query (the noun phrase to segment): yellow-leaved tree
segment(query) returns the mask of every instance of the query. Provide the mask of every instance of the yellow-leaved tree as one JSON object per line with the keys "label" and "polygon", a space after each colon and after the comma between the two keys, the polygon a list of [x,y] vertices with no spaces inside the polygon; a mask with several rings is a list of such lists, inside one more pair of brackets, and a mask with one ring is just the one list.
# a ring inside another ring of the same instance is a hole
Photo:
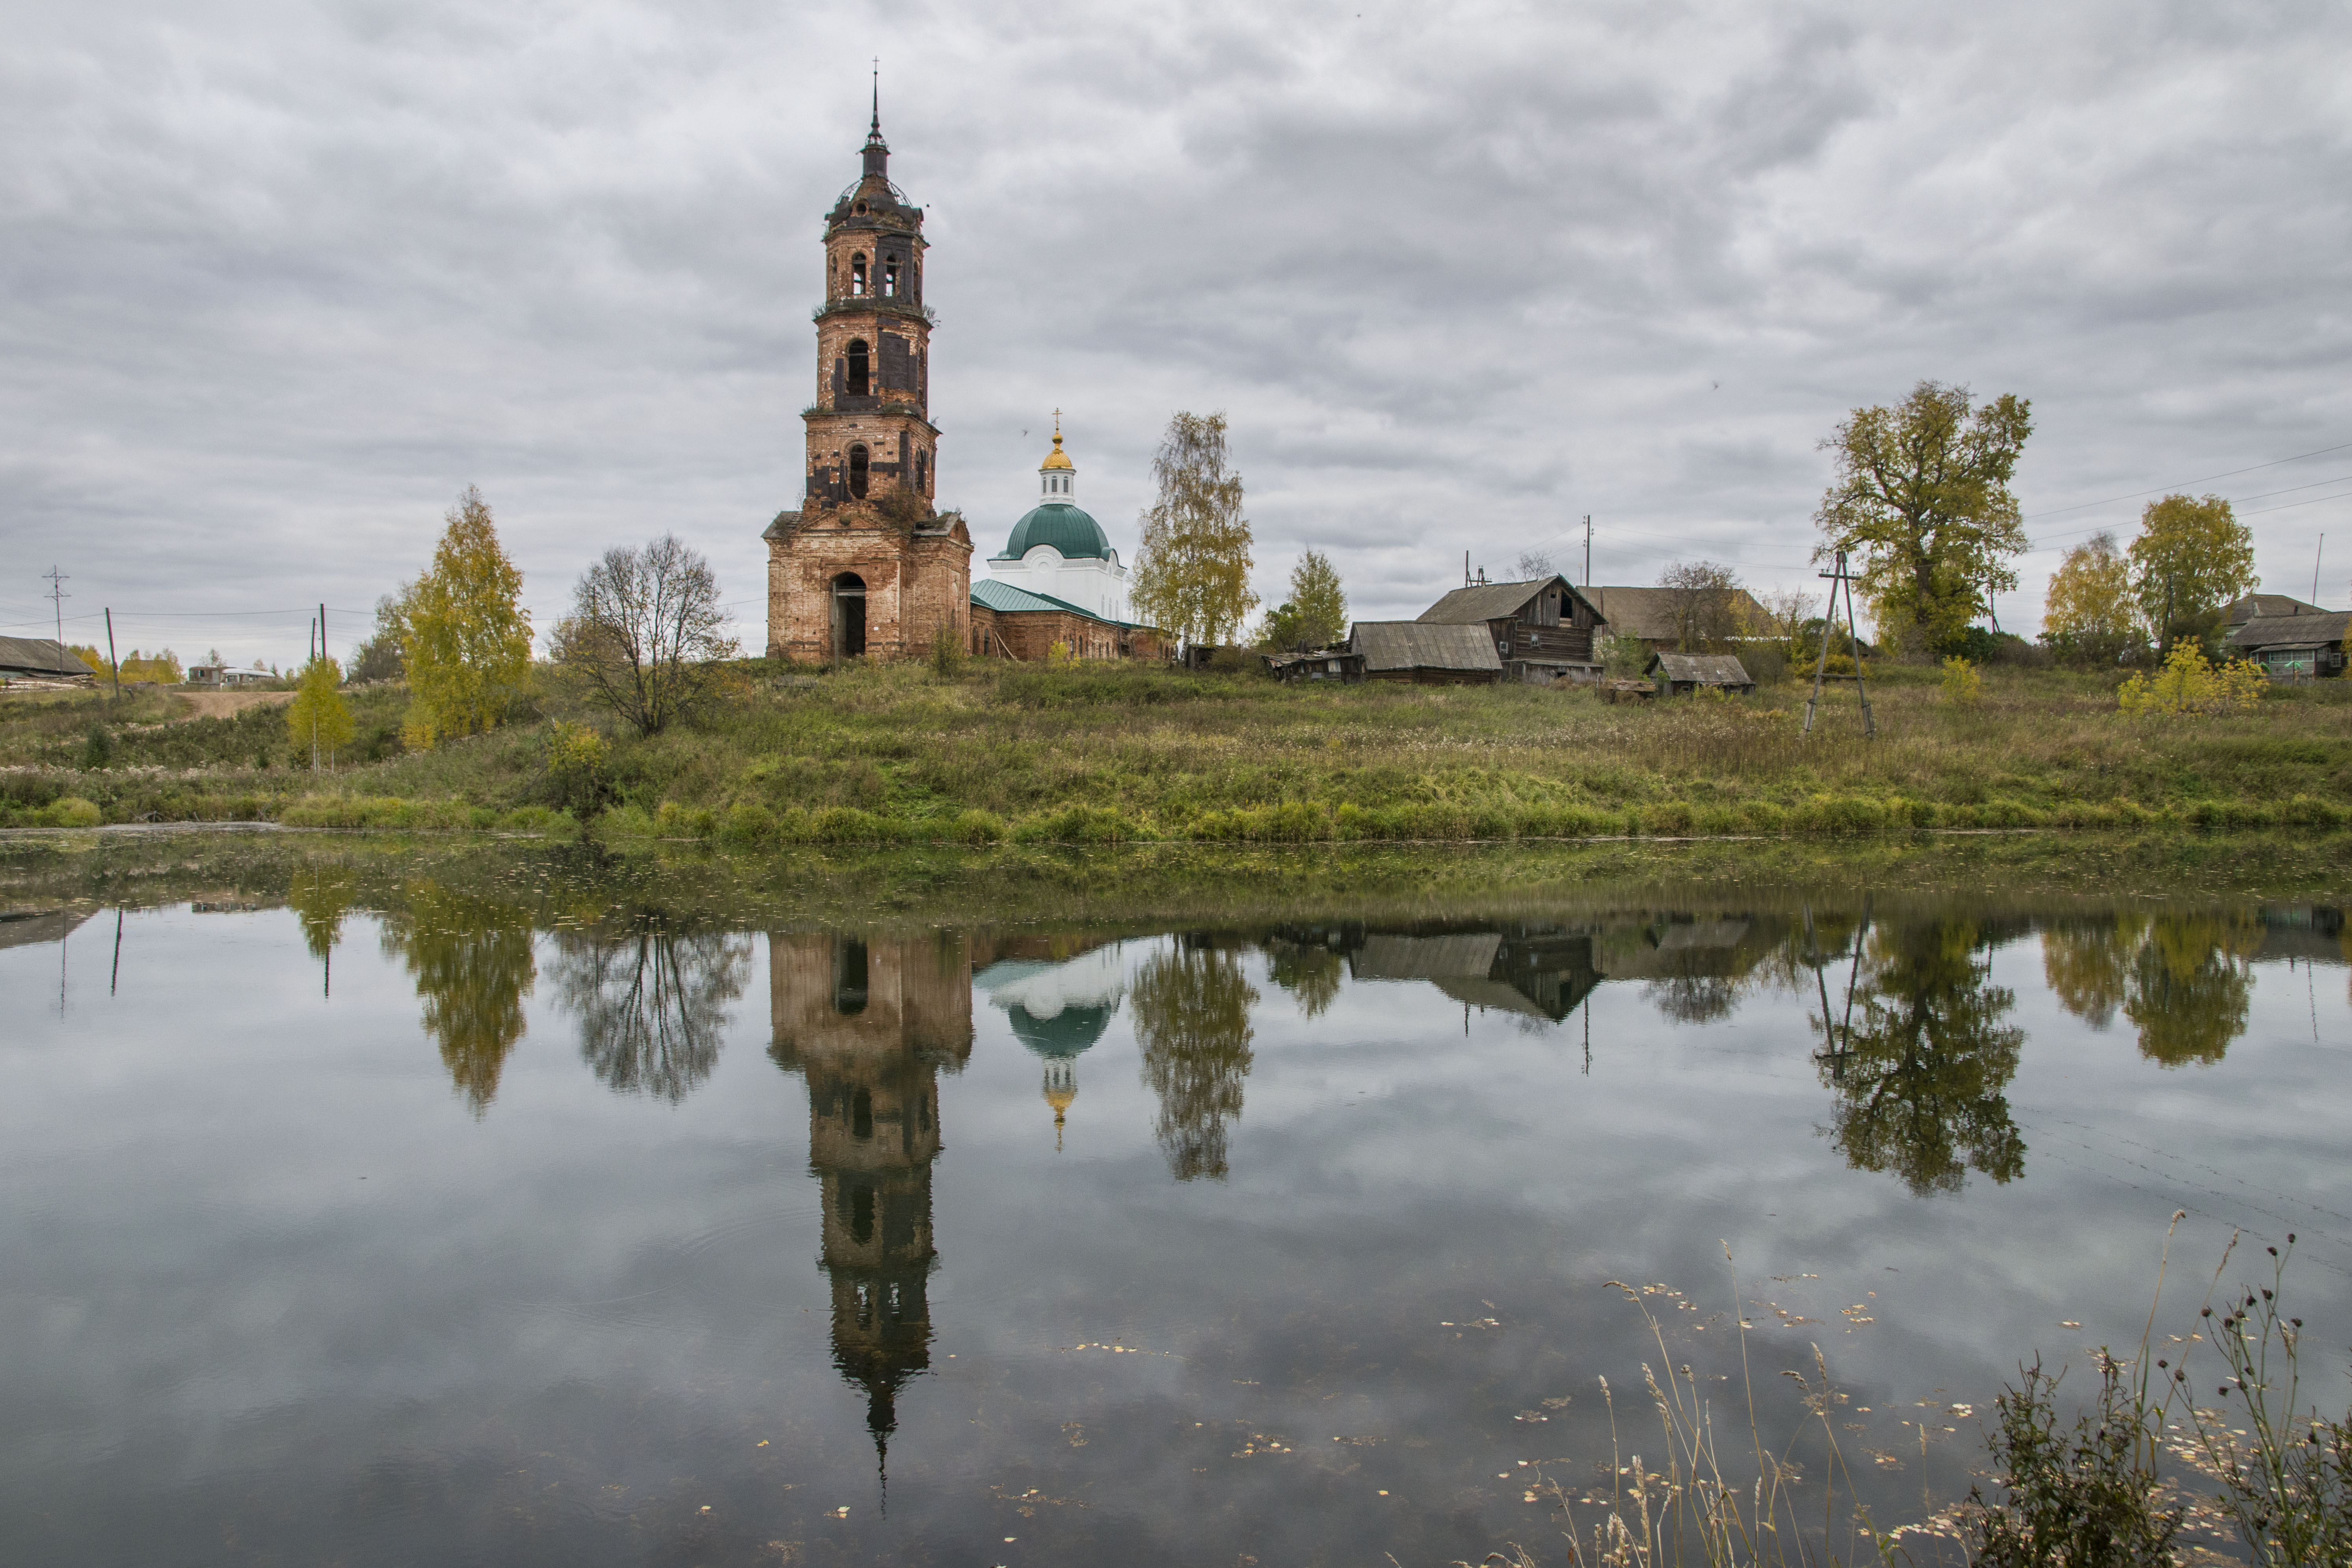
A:
{"label": "yellow-leaved tree", "polygon": [[2096,666],[2112,667],[2142,648],[2135,595],[2128,564],[2111,533],[2103,532],[2067,551],[2048,586],[2042,641],[2055,656]]}
{"label": "yellow-leaved tree", "polygon": [[2184,637],[2208,646],[2219,638],[2227,605],[2259,585],[2251,531],[2236,520],[2230,501],[2210,493],[2200,500],[2171,493],[2144,508],[2141,533],[2128,549],[2132,578],[2144,619],[2155,632],[2160,651],[2168,652]]}
{"label": "yellow-leaved tree", "polygon": [[1129,596],[1138,618],[1194,644],[1223,644],[1234,637],[1259,600],[1249,585],[1253,531],[1243,512],[1243,481],[1228,466],[1223,414],[1201,416],[1181,411],[1173,415],[1152,463],[1160,498],[1142,514],[1140,544]]}
{"label": "yellow-leaved tree", "polygon": [[403,618],[402,649],[412,700],[404,722],[404,738],[410,746],[423,750],[441,738],[475,733],[499,725],[530,685],[532,637],[529,614],[520,602],[522,576],[499,546],[489,506],[471,485],[446,517],[447,525],[429,569],[409,590]]}
{"label": "yellow-leaved tree", "polygon": [[314,773],[323,760],[331,767],[335,751],[349,744],[355,734],[355,725],[340,692],[341,671],[332,658],[316,656],[300,672],[293,699],[286,708],[286,721],[290,746],[298,754],[307,747]]}

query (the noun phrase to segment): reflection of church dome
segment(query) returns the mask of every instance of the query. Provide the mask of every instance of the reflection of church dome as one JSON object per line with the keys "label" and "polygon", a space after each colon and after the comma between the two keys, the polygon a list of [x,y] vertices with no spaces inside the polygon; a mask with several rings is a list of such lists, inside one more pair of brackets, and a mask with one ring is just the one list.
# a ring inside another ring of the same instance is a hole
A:
{"label": "reflection of church dome", "polygon": [[1016,1037],[1030,1049],[1047,1058],[1072,1058],[1102,1038],[1116,1010],[1116,1005],[1069,1005],[1050,1016],[1040,1018],[1030,1013],[1026,1007],[1016,1003],[1008,1009],[1009,1021]]}
{"label": "reflection of church dome", "polygon": [[1018,560],[1037,546],[1051,545],[1066,559],[1108,559],[1111,552],[1106,533],[1092,516],[1071,502],[1049,501],[1034,508],[1015,524],[1003,552],[996,560]]}

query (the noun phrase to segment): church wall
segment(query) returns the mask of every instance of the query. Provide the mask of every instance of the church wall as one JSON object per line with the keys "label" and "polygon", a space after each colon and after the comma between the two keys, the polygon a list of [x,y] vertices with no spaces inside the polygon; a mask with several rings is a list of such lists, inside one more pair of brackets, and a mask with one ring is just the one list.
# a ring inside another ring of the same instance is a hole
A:
{"label": "church wall", "polygon": [[872,518],[868,509],[855,507],[837,511],[807,513],[786,538],[771,542],[768,618],[770,656],[818,662],[833,659],[833,584],[843,573],[855,573],[866,583],[866,658],[927,658],[937,628],[944,625],[961,646],[966,637],[970,606],[970,542],[960,528],[955,533],[911,537]]}

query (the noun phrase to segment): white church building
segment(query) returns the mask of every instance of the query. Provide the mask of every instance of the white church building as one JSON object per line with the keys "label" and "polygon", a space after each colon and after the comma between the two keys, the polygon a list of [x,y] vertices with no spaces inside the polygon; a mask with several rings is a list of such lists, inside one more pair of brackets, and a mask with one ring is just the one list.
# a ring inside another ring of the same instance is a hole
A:
{"label": "white church building", "polygon": [[987,561],[991,577],[1023,592],[1075,607],[1108,623],[1127,623],[1126,590],[1128,573],[1099,524],[1075,502],[1075,465],[1065,450],[1057,411],[1052,450],[1040,467],[1040,501],[1015,523],[1003,551]]}

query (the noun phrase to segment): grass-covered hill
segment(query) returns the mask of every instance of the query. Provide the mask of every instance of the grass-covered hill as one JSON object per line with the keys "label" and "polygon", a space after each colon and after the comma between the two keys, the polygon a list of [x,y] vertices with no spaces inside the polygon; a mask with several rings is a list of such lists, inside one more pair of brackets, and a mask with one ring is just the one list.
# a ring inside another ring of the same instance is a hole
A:
{"label": "grass-covered hill", "polygon": [[[619,732],[551,674],[520,722],[419,754],[401,747],[399,687],[351,691],[360,738],[329,773],[291,754],[278,710],[250,710],[229,719],[178,719],[169,692],[146,691],[116,707],[92,695],[0,697],[0,823],[265,818],[313,826],[498,827],[758,842],[1289,841],[1866,831],[1919,826],[2189,825],[2334,826],[2352,820],[2352,682],[2274,688],[2247,714],[2148,719],[2118,712],[2111,678],[2044,669],[1988,668],[1978,705],[1947,702],[1935,670],[1888,667],[1872,680],[1880,736],[1862,739],[1851,684],[1832,689],[1814,735],[1798,733],[1808,686],[1791,679],[1743,698],[1612,707],[1587,690],[1521,688],[1284,687],[1247,675],[1113,667],[1039,668],[973,663],[951,676],[912,664],[814,671],[747,660],[731,668],[729,690],[698,717],[647,740]],[[588,724],[606,737],[593,768],[551,766],[564,727]]]}

